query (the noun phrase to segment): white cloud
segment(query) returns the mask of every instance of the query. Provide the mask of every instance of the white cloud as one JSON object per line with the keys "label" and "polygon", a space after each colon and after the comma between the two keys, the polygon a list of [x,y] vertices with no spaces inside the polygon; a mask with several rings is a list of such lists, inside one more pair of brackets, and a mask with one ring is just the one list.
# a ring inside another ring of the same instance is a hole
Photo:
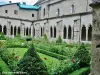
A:
{"label": "white cloud", "polygon": [[8,1],[17,2],[22,2],[20,3],[25,2],[27,3],[25,4],[31,4],[32,5],[38,1],[39,0],[0,0],[0,2],[10,2]]}

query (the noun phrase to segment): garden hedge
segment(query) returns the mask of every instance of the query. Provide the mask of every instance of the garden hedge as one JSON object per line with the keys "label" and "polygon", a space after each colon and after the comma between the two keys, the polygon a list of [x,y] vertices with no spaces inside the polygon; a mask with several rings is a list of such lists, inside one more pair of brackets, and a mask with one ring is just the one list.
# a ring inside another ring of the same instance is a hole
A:
{"label": "garden hedge", "polygon": [[58,54],[47,51],[39,48],[36,48],[37,51],[41,53],[45,54],[58,59],[61,60],[67,59],[65,58],[67,57],[59,54]]}
{"label": "garden hedge", "polygon": [[90,71],[90,68],[89,67],[86,67],[82,68],[73,72],[74,73],[68,74],[71,75],[89,75]]}

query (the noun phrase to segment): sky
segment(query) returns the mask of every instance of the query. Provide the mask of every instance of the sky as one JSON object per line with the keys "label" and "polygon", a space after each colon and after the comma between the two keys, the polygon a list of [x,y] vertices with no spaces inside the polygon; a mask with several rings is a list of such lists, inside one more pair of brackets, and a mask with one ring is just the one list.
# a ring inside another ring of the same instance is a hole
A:
{"label": "sky", "polygon": [[26,2],[26,4],[31,5],[32,5],[38,1],[39,0],[0,0],[0,2],[10,2],[8,1],[17,2]]}

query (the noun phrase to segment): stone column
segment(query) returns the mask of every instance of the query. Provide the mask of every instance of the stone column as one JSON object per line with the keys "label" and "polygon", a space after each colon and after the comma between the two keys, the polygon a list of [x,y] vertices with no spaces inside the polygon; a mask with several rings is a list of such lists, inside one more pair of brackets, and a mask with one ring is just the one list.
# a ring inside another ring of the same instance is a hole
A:
{"label": "stone column", "polygon": [[73,26],[70,28],[72,28],[71,31],[72,32],[71,36],[71,40],[75,39],[73,37],[74,32],[73,34]]}
{"label": "stone column", "polygon": [[5,26],[2,26],[2,33],[3,31],[3,27]]}
{"label": "stone column", "polygon": [[88,27],[86,27],[86,41],[88,41]]}
{"label": "stone column", "polygon": [[68,26],[67,29],[67,34],[66,38],[68,39]]}
{"label": "stone column", "polygon": [[31,37],[33,37],[33,24],[31,27]]}
{"label": "stone column", "polygon": [[91,75],[100,75],[100,1],[98,0],[95,1],[97,2],[93,1],[95,2],[89,5],[93,8],[93,23],[92,36],[92,53],[91,51],[92,55],[91,66]]}

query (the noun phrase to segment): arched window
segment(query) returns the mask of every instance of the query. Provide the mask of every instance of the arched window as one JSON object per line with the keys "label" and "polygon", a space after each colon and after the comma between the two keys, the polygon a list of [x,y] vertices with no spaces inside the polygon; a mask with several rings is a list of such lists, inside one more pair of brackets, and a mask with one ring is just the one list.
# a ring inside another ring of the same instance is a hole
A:
{"label": "arched window", "polygon": [[72,30],[70,25],[68,28],[68,39],[72,39],[71,38],[72,31],[70,30]]}
{"label": "arched window", "polygon": [[88,29],[88,41],[91,41],[92,39],[92,26],[90,24],[90,27]]}
{"label": "arched window", "polygon": [[41,28],[41,36],[43,36],[42,27]]}
{"label": "arched window", "polygon": [[59,17],[60,14],[60,9],[59,8],[57,9],[58,15]]}
{"label": "arched window", "polygon": [[2,26],[0,24],[0,32],[2,32]]}
{"label": "arched window", "polygon": [[16,25],[14,28],[14,34],[16,37]]}
{"label": "arched window", "polygon": [[56,38],[56,27],[54,27],[54,38]]}
{"label": "arched window", "polygon": [[26,36],[28,36],[28,26],[26,29]]}
{"label": "arched window", "polygon": [[65,25],[63,31],[63,38],[66,39],[67,34],[67,30]]}
{"label": "arched window", "polygon": [[13,27],[11,25],[11,35],[13,35]]}
{"label": "arched window", "polygon": [[3,29],[4,35],[8,34],[7,33],[7,29],[5,25]]}
{"label": "arched window", "polygon": [[20,27],[18,27],[18,34],[20,34]]}
{"label": "arched window", "polygon": [[43,16],[45,16],[45,7],[43,10]]}
{"label": "arched window", "polygon": [[51,26],[50,31],[50,36],[53,37],[53,30]]}
{"label": "arched window", "polygon": [[86,29],[85,25],[83,25],[81,33],[81,40],[84,41],[86,40]]}

